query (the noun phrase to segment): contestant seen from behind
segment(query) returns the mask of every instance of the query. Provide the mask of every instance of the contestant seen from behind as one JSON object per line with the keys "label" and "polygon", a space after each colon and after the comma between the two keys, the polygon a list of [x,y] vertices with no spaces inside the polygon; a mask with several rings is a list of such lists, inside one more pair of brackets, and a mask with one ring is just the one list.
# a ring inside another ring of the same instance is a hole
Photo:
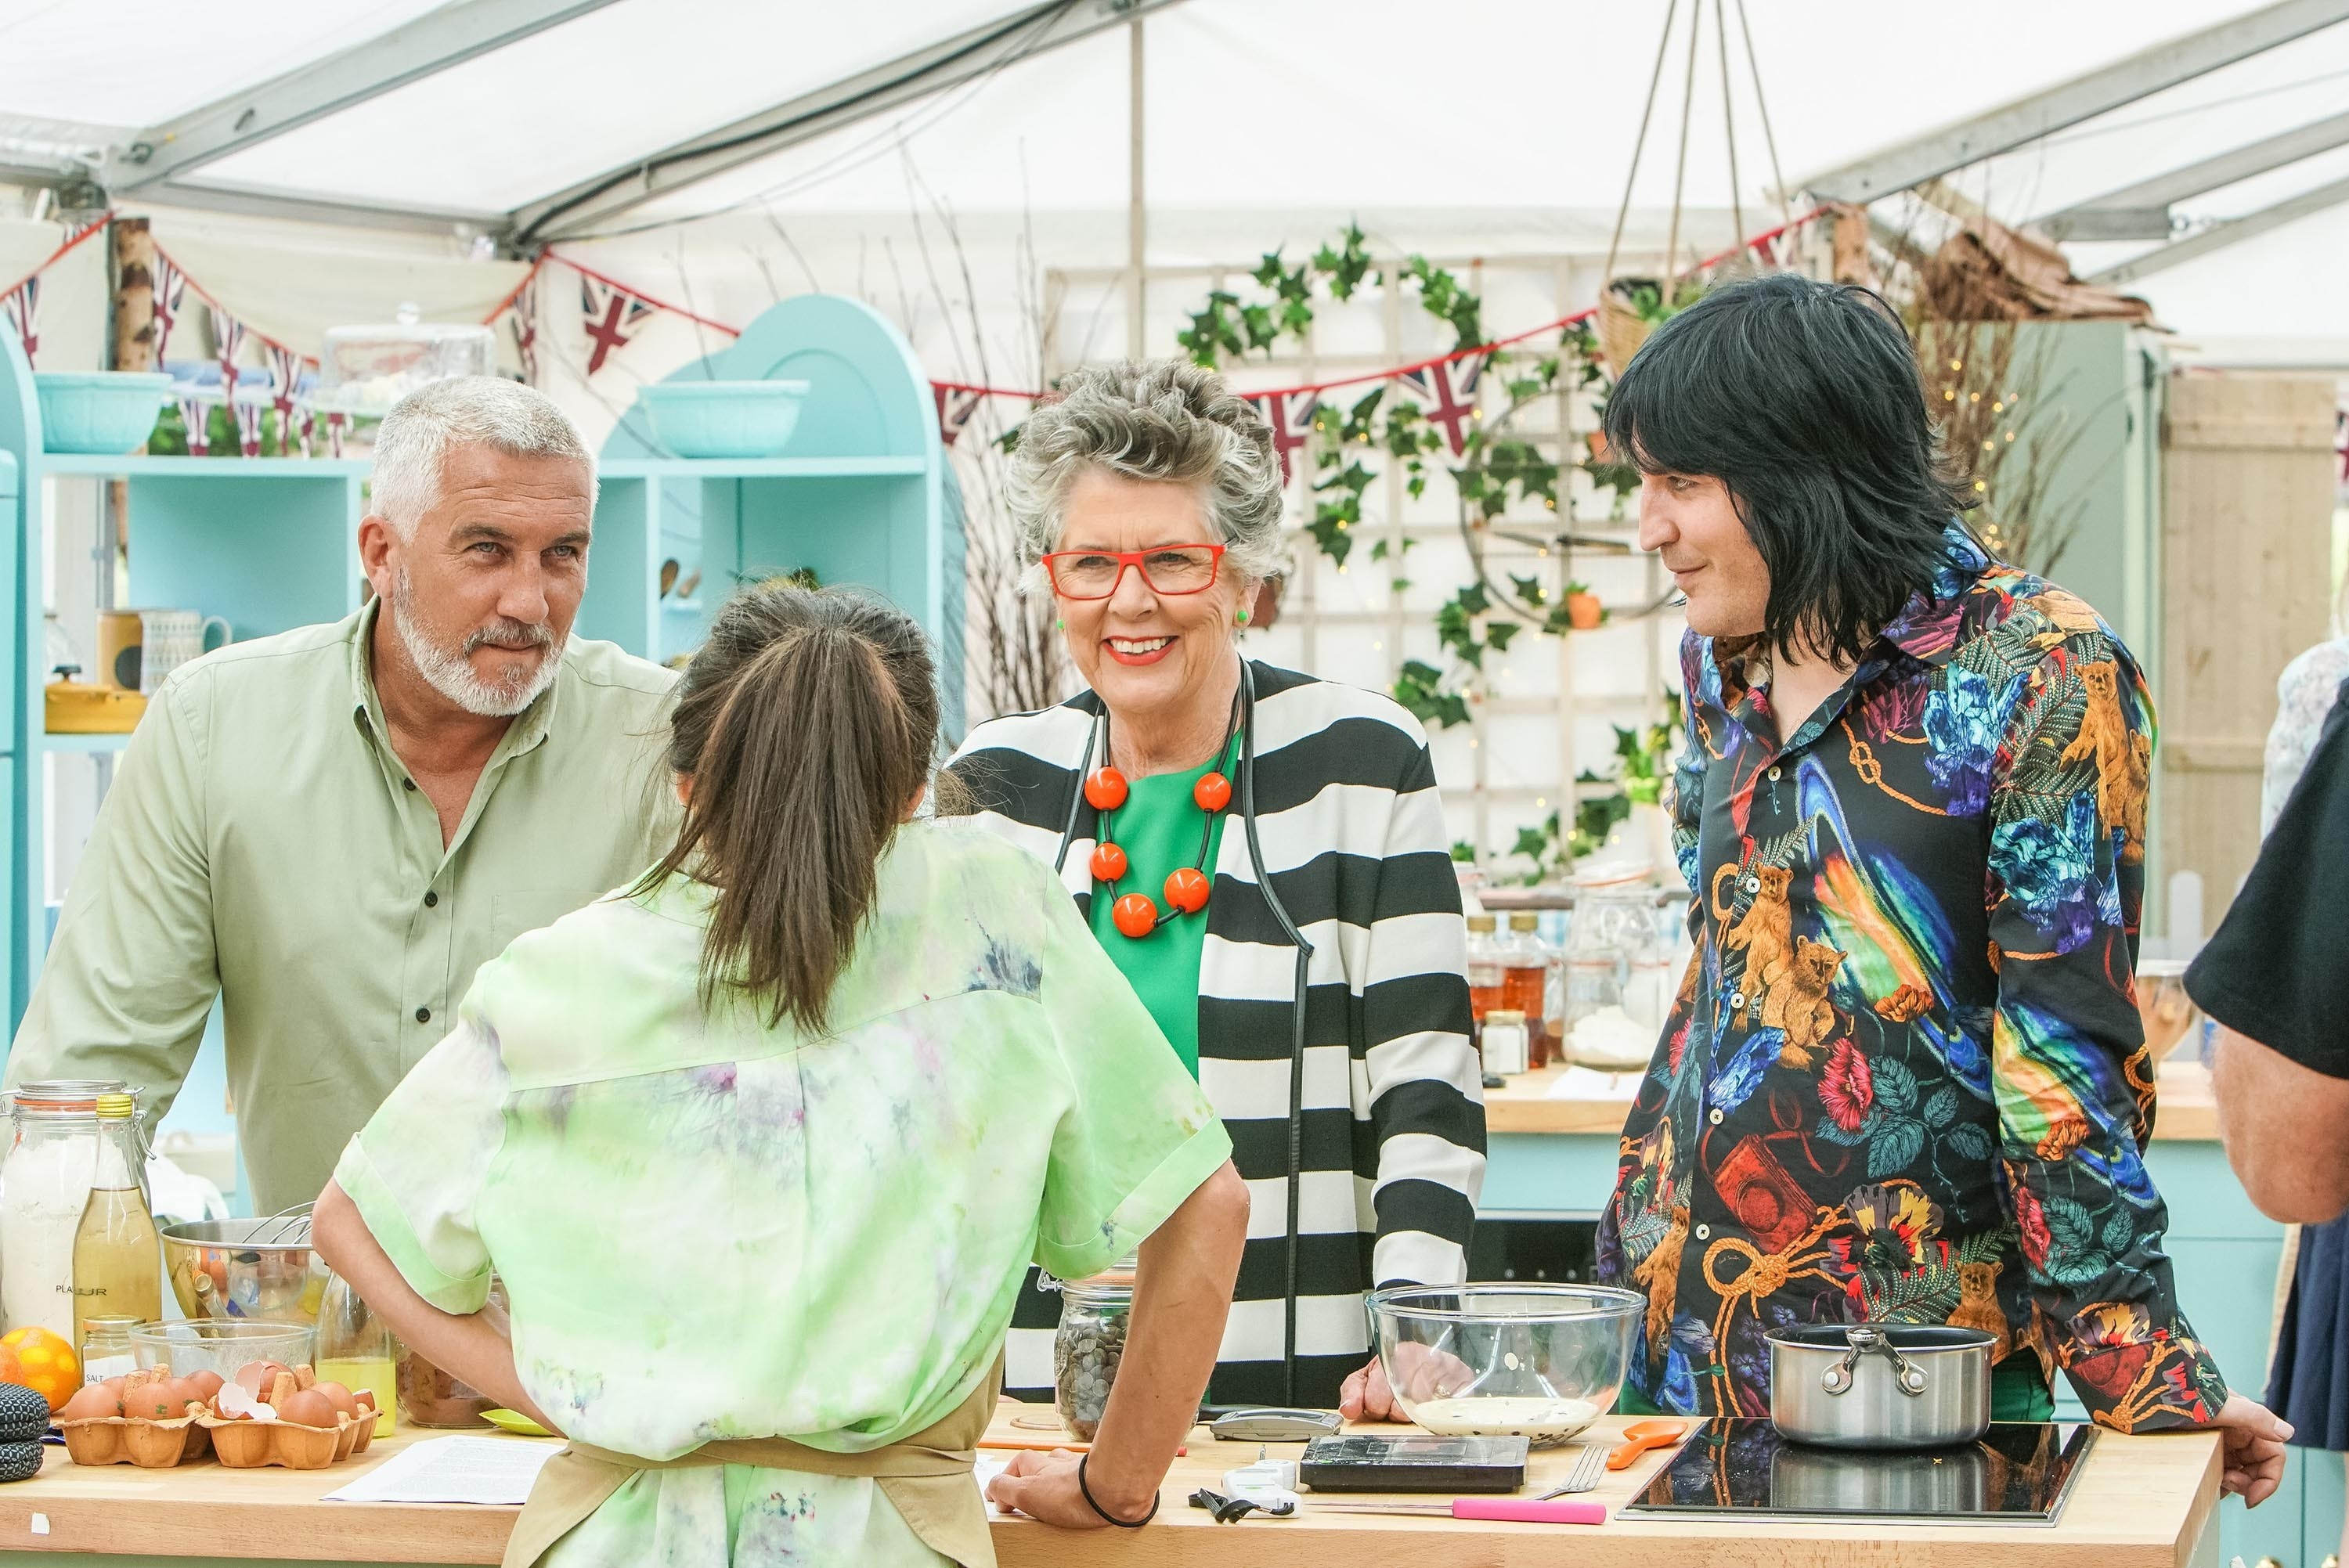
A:
{"label": "contestant seen from behind", "polygon": [[150,1126],[169,1109],[195,1056],[215,998],[222,1004],[229,1080],[255,1212],[267,1214],[314,1197],[351,1135],[440,1037],[475,970],[511,941],[639,873],[671,835],[677,808],[657,768],[657,734],[675,675],[605,643],[571,636],[585,584],[596,481],[593,459],[568,418],[539,392],[504,380],[472,377],[437,384],[406,397],[380,424],[358,553],[375,597],[345,620],[229,646],[174,672],[151,700],[103,804],[6,1066],[9,1084],[56,1078],[121,1079],[142,1089]]}
{"label": "contestant seen from behind", "polygon": [[[524,938],[481,969],[450,1033],[398,1087],[347,1152],[315,1220],[318,1248],[411,1346],[453,1374],[571,1437],[525,1509],[508,1563],[918,1564],[992,1563],[970,1452],[996,1406],[1001,1340],[1028,1264],[1085,1275],[1141,1247],[1130,1337],[1106,1415],[1088,1457],[1023,1455],[994,1496],[1049,1522],[1079,1528],[1145,1520],[1209,1376],[1246,1230],[1247,1203],[1222,1125],[1040,862],[968,823],[920,818],[939,718],[931,658],[916,626],[895,609],[837,592],[754,589],[726,607],[684,678],[667,748],[687,813],[675,846],[636,884]],[[479,1313],[495,1269],[511,1296],[512,1346]]]}
{"label": "contestant seen from behind", "polygon": [[[1281,472],[1266,422],[1211,371],[1172,360],[1080,368],[1023,427],[1007,493],[1037,591],[1049,592],[1083,691],[1059,707],[978,726],[953,762],[991,829],[1050,862],[1082,921],[1137,992],[1228,1130],[1254,1200],[1250,1241],[1211,1396],[1219,1402],[1336,1407],[1382,1418],[1393,1407],[1367,1341],[1363,1294],[1374,1285],[1459,1282],[1484,1169],[1485,1123],[1464,972],[1465,933],[1442,808],[1423,730],[1388,696],[1242,658],[1235,641],[1263,580],[1280,570]],[[1049,1386],[1059,1296],[1031,1288],[1019,1295],[1009,1351],[1009,1382],[1039,1398]]]}
{"label": "contestant seen from behind", "polygon": [[2153,1072],[2133,991],[2153,717],[2134,659],[2089,605],[1993,557],[1956,519],[1966,490],[1941,470],[1911,345],[1876,295],[1786,274],[1721,289],[1664,324],[1630,363],[1609,401],[1609,439],[1641,469],[1640,533],[1686,597],[1687,748],[1675,773],[1676,835],[1698,948],[1623,1134],[1618,1187],[1599,1226],[1599,1273],[1650,1298],[1626,1399],[1673,1414],[1766,1415],[1771,1331],[1820,1322],[1951,1323],[1992,1337],[1994,1419],[2046,1420],[2059,1368],[2100,1425],[2132,1432],[2225,1427],[2228,1487],[2259,1501],[2281,1480],[2282,1424],[2227,1386],[2180,1311],[2161,1238],[2167,1214],[2142,1161],[2153,1111]]}

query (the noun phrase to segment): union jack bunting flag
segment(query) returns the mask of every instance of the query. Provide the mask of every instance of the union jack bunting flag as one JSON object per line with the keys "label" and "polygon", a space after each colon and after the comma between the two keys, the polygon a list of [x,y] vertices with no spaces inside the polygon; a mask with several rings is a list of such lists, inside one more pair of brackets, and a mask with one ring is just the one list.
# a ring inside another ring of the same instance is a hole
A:
{"label": "union jack bunting flag", "polygon": [[1477,418],[1476,389],[1489,356],[1476,354],[1399,373],[1396,378],[1417,400],[1426,419],[1442,429],[1450,450],[1455,457],[1464,454],[1469,424]]}
{"label": "union jack bunting flag", "polygon": [[581,303],[588,336],[593,346],[586,369],[590,377],[598,372],[613,351],[629,342],[629,333],[645,317],[659,308],[612,284],[583,274],[581,278]]}
{"label": "union jack bunting flag", "polygon": [[209,421],[210,407],[208,401],[193,397],[183,397],[177,400],[182,418],[189,451],[192,456],[206,456],[209,451]]}
{"label": "union jack bunting flag", "polygon": [[514,336],[525,382],[535,387],[538,379],[537,360],[538,325],[536,302],[537,278],[534,273],[516,294],[512,305]]}
{"label": "union jack bunting flag", "polygon": [[1314,388],[1254,395],[1247,399],[1271,428],[1273,444],[1279,460],[1284,484],[1292,478],[1293,454],[1309,442],[1319,405],[1319,394]]}
{"label": "union jack bunting flag", "polygon": [[290,449],[295,438],[297,427],[296,393],[306,361],[298,352],[264,339],[264,356],[270,376],[272,406],[279,415],[281,447]]}
{"label": "union jack bunting flag", "polygon": [[176,325],[187,283],[185,274],[159,248],[152,272],[153,322],[155,365],[159,369],[163,366],[171,335]]}
{"label": "union jack bunting flag", "polygon": [[35,362],[38,345],[37,327],[37,310],[40,278],[34,276],[26,279],[0,297],[0,310],[4,310],[9,324],[19,336],[28,364]]}
{"label": "union jack bunting flag", "polygon": [[933,383],[934,398],[937,412],[940,437],[943,444],[952,447],[986,397],[982,392]]}
{"label": "union jack bunting flag", "polygon": [[212,305],[209,310],[222,376],[222,397],[233,404],[239,379],[236,357],[242,349],[247,330],[243,325],[216,305]]}
{"label": "union jack bunting flag", "polygon": [[259,457],[262,441],[263,422],[268,408],[258,400],[233,401],[232,407],[240,434],[243,456],[249,459]]}

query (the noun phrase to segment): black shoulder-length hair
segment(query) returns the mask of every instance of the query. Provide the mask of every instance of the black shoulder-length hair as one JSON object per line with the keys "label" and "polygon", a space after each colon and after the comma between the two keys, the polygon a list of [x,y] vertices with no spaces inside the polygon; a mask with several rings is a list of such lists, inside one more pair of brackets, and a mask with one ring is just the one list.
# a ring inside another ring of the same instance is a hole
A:
{"label": "black shoulder-length hair", "polygon": [[1872,291],[1778,273],[1723,287],[1666,321],[1634,355],[1609,397],[1604,422],[1609,446],[1648,472],[1711,476],[1723,483],[1772,578],[1763,630],[1770,647],[1803,647],[1856,664],[1877,636],[1949,559],[1944,529],[1974,499],[1940,455],[1911,342],[1889,305]]}

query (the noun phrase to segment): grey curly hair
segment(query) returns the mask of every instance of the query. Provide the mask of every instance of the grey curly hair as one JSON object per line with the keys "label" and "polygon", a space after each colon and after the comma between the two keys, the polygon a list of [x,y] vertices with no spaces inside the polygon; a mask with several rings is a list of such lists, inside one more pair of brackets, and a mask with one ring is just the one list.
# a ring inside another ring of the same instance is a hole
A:
{"label": "grey curly hair", "polygon": [[1040,406],[1021,428],[1006,484],[1006,504],[1030,569],[1026,585],[1034,590],[1045,583],[1039,558],[1058,546],[1068,490],[1081,473],[1095,468],[1137,480],[1195,487],[1229,568],[1251,583],[1279,574],[1286,564],[1280,536],[1284,484],[1269,427],[1251,404],[1230,390],[1219,375],[1182,358],[1085,366],[1064,377],[1058,400]]}

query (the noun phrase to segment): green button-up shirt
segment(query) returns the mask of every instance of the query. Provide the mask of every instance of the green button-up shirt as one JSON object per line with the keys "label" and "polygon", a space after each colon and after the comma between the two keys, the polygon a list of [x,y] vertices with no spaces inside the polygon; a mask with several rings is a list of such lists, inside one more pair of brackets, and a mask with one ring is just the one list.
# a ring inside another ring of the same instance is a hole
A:
{"label": "green button-up shirt", "polygon": [[369,671],[373,603],[346,620],[228,647],[175,674],[152,699],[103,804],[7,1064],[7,1083],[50,1078],[119,1078],[144,1088],[150,1116],[168,1110],[196,1054],[215,995],[222,1001],[228,1072],[256,1212],[267,1213],[316,1196],[344,1147],[398,1082],[448,1032],[477,968],[514,939],[633,879],[669,841],[678,808],[659,758],[673,673],[601,642],[571,638],[555,684],[512,724],[482,772],[457,831],[444,849],[438,813],[392,750]]}

